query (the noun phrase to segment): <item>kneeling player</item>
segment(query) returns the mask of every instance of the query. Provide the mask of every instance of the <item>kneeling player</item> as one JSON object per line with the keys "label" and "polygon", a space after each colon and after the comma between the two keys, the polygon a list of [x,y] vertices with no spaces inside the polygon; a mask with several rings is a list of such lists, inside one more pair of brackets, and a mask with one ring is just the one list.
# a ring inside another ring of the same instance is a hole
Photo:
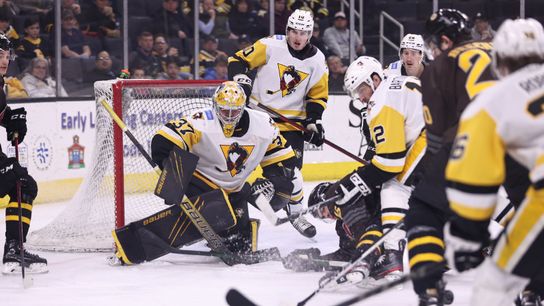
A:
{"label": "kneeling player", "polygon": [[[152,158],[161,168],[174,147],[188,151],[200,158],[185,193],[190,199],[218,189],[224,190],[228,195],[226,201],[207,201],[211,203],[226,203],[227,207],[214,207],[222,212],[201,213],[211,223],[235,224],[218,233],[225,238],[226,247],[233,253],[245,253],[256,250],[257,224],[251,221],[248,214],[247,203],[251,195],[251,189],[246,180],[259,164],[263,169],[263,175],[273,183],[275,192],[269,204],[278,209],[282,209],[288,204],[293,187],[292,183],[295,154],[280,134],[276,125],[267,114],[245,108],[246,97],[242,88],[236,82],[228,81],[219,86],[213,96],[214,109],[203,109],[183,118],[169,122],[157,132],[152,141]],[[183,215],[182,220],[172,225],[166,234],[170,244],[179,246],[193,242],[177,238],[187,234],[180,224],[184,222],[189,223]],[[201,211],[205,208],[206,199],[194,205]],[[164,213],[159,219],[169,217]],[[174,231],[178,231],[176,235],[171,235]]]}

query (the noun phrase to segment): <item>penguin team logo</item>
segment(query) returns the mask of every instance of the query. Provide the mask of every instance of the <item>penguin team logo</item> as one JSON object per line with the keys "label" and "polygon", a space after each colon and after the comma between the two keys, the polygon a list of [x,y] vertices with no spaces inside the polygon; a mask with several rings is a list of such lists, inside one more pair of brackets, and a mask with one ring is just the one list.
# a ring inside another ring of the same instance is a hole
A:
{"label": "penguin team logo", "polygon": [[251,154],[254,149],[254,145],[240,145],[236,142],[229,145],[220,145],[221,149],[226,161],[227,166],[227,170],[222,170],[217,167],[216,166],[216,170],[223,172],[229,172],[233,178],[235,176],[239,173],[245,168],[245,164],[248,158]]}
{"label": "penguin team logo", "polygon": [[297,86],[307,78],[309,74],[296,69],[293,65],[287,65],[289,66],[283,65],[278,63],[279,76],[280,80],[280,90],[282,94],[282,98],[294,92]]}

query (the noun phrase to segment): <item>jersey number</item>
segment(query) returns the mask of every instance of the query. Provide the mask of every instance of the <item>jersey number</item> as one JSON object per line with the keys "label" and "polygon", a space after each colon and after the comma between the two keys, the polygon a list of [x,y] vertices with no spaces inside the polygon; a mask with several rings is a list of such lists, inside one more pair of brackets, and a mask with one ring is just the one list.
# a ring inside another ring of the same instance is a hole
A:
{"label": "jersey number", "polygon": [[173,122],[173,125],[176,129],[181,135],[185,135],[187,133],[194,133],[194,128],[189,124],[188,124],[187,120],[183,119],[180,119],[180,120]]}
{"label": "jersey number", "polygon": [[450,159],[455,160],[461,159],[463,156],[466,150],[466,145],[468,140],[468,136],[467,134],[463,134],[457,136],[451,150],[450,157]]}
{"label": "jersey number", "polygon": [[544,96],[541,96],[536,99],[530,102],[527,107],[527,111],[532,115],[535,117],[536,117],[543,114],[544,112]]}
{"label": "jersey number", "polygon": [[373,128],[373,130],[374,134],[376,143],[377,144],[384,142],[386,140],[384,136],[384,130],[383,126],[377,126]]}
{"label": "jersey number", "polygon": [[490,56],[484,51],[480,49],[471,49],[464,52],[459,56],[459,60],[458,64],[461,69],[467,74],[467,78],[465,83],[465,87],[468,95],[471,100],[483,90],[492,85],[495,81],[479,81],[480,78],[485,69],[488,67],[491,62]]}
{"label": "jersey number", "polygon": [[255,49],[254,46],[250,46],[244,49],[243,50],[242,55],[243,53],[244,57],[248,57],[251,53],[253,53]]}

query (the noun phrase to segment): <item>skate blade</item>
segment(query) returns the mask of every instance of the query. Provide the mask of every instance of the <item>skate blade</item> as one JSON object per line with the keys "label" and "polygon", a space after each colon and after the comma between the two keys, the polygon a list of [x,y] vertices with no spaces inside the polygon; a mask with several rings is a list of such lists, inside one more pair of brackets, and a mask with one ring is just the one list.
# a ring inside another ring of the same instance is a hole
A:
{"label": "skate blade", "polygon": [[[21,267],[19,263],[13,262],[9,262],[11,263],[4,263],[2,270],[2,274],[7,275],[16,275],[21,274]],[[25,273],[28,274],[43,274],[48,272],[48,268],[46,264],[40,263],[34,263],[25,268]]]}

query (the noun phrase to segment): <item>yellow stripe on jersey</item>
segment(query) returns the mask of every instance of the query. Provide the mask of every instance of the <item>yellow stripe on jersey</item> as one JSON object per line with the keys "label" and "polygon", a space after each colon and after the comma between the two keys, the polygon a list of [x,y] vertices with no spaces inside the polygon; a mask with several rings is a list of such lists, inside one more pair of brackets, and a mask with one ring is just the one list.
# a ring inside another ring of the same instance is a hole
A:
{"label": "yellow stripe on jersey", "polygon": [[504,162],[505,150],[502,140],[496,130],[496,124],[492,117],[483,109],[473,116],[462,121],[459,128],[446,170],[446,180],[454,182],[459,182],[466,185],[480,187],[498,186],[505,180],[505,171]]}
{"label": "yellow stripe on jersey", "polygon": [[385,105],[380,111],[371,121],[369,125],[371,130],[372,138],[376,146],[376,154],[371,163],[380,169],[387,172],[399,173],[403,170],[405,162],[405,157],[397,158],[394,159],[385,157],[392,154],[405,152],[406,148],[404,128],[404,116],[392,107]]}
{"label": "yellow stripe on jersey", "polygon": [[235,56],[229,57],[228,62],[238,61],[240,59],[247,63],[250,70],[263,65],[267,63],[267,46],[260,41],[256,41],[253,45],[239,51],[235,53]]}
{"label": "yellow stripe on jersey", "polygon": [[328,79],[329,75],[327,69],[325,71],[317,83],[309,90],[307,94],[307,99],[308,97],[307,103],[316,103],[320,105],[326,110],[327,105],[329,88],[328,87]]}
{"label": "yellow stripe on jersey", "polygon": [[262,162],[261,160],[260,166],[264,168],[264,167],[277,163],[295,156],[295,154],[293,150],[289,147],[275,153],[269,156],[267,156],[263,157]]}
{"label": "yellow stripe on jersey", "polygon": [[508,272],[512,271],[527,252],[529,247],[536,248],[541,246],[534,245],[535,240],[544,228],[544,190],[535,191],[532,187],[528,191],[526,199],[509,225],[505,235],[500,238],[493,255],[494,260],[500,268]]}
{"label": "yellow stripe on jersey", "polygon": [[468,192],[448,187],[446,190],[451,209],[460,216],[467,219],[477,221],[484,221],[490,219],[494,211],[497,200],[497,193],[491,193],[487,192],[477,193],[479,188],[475,187],[473,192]]}
{"label": "yellow stripe on jersey", "polygon": [[405,162],[404,168],[401,173],[397,176],[397,180],[402,183],[405,183],[408,178],[416,167],[421,159],[422,159],[425,153],[426,149],[426,134],[424,130],[418,137],[414,143],[410,148],[409,152],[407,154]]}

